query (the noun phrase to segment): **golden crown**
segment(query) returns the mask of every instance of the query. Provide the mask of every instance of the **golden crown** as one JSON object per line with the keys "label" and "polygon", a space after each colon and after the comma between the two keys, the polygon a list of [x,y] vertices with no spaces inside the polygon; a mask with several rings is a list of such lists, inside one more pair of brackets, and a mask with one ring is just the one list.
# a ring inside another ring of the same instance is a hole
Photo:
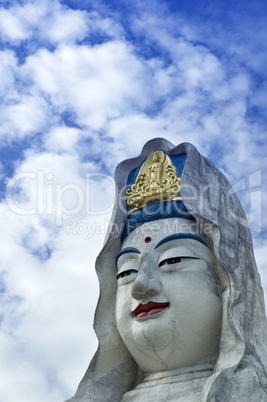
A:
{"label": "golden crown", "polygon": [[149,154],[147,158],[141,167],[134,184],[126,190],[125,195],[128,206],[133,208],[129,210],[128,215],[137,210],[142,208],[147,205],[157,202],[178,201],[183,201],[179,195],[180,193],[180,186],[181,178],[177,176],[176,167],[172,163],[168,155],[166,155],[162,150],[155,150]]}

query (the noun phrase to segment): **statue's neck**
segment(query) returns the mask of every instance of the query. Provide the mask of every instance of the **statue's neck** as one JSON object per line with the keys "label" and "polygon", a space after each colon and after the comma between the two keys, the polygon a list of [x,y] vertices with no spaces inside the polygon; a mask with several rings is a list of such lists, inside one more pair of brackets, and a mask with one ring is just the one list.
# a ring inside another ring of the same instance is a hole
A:
{"label": "statue's neck", "polygon": [[181,368],[176,370],[164,371],[156,373],[146,374],[142,382],[133,390],[126,393],[121,402],[133,401],[134,402],[143,402],[155,400],[158,402],[162,402],[166,401],[166,395],[168,395],[168,402],[174,401],[185,402],[197,401],[200,397],[202,390],[207,378],[211,376],[214,370],[215,362],[213,361],[209,361],[196,364],[197,365]]}
{"label": "statue's neck", "polygon": [[173,382],[179,382],[185,379],[189,379],[201,376],[205,376],[205,372],[209,373],[213,371],[215,365],[215,361],[207,361],[198,363],[195,365],[180,368],[176,370],[168,370],[155,373],[149,373],[144,376],[142,383],[156,382],[160,380],[164,381],[164,379],[168,379],[169,382],[172,379]]}

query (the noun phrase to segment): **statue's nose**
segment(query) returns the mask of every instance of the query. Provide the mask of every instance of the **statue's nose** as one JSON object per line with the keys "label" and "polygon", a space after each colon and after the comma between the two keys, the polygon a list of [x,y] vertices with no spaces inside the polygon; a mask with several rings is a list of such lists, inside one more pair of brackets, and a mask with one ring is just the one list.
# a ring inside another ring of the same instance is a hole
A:
{"label": "statue's nose", "polygon": [[157,279],[153,278],[150,278],[144,270],[140,269],[140,270],[136,278],[133,283],[131,293],[132,291],[132,296],[137,299],[140,299],[145,296],[149,295],[155,295],[160,293],[162,288],[161,282]]}

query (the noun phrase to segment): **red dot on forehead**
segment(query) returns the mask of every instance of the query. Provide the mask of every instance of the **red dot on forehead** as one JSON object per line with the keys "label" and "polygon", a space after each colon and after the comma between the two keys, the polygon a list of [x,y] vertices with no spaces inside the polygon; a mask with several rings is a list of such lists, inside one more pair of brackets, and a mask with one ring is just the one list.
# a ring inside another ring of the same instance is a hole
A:
{"label": "red dot on forehead", "polygon": [[146,237],[144,241],[146,243],[147,243],[151,242],[152,238],[150,237]]}

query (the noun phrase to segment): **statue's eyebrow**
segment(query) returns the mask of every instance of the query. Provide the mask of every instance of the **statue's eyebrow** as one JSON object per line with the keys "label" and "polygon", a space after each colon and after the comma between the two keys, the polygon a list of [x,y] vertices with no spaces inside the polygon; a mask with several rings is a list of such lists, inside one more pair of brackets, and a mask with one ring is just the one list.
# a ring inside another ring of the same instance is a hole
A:
{"label": "statue's eyebrow", "polygon": [[126,253],[132,252],[130,253],[136,253],[141,254],[141,252],[137,249],[133,247],[127,247],[123,249],[117,254],[116,259],[116,265],[117,263],[117,262],[120,256]]}
{"label": "statue's eyebrow", "polygon": [[188,238],[196,240],[200,242],[206,246],[208,247],[206,243],[199,237],[195,235],[187,233],[177,233],[168,236],[160,240],[160,242],[156,245],[154,249],[158,248],[160,246],[165,243],[173,240],[178,239]]}

